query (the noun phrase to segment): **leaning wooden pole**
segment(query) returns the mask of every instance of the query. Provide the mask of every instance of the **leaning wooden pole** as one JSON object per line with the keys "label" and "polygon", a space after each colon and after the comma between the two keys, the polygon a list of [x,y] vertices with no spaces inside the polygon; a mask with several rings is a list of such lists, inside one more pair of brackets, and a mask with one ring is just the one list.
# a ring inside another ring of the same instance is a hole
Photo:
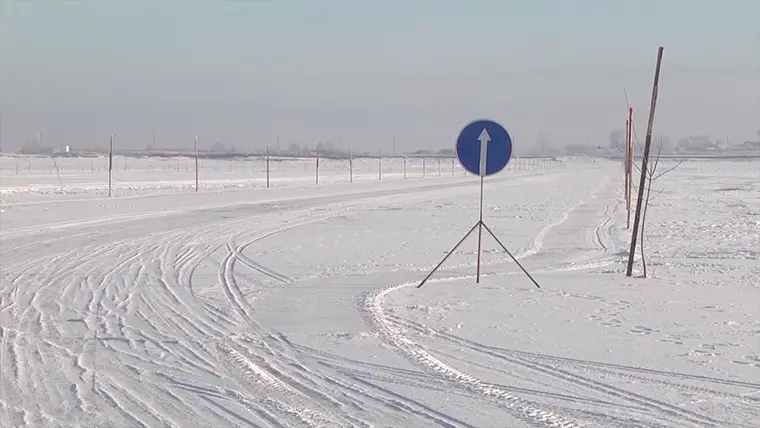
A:
{"label": "leaning wooden pole", "polygon": [[638,190],[638,197],[635,214],[626,276],[630,277],[632,276],[637,237],[639,230],[644,193],[646,183],[648,159],[651,147],[652,134],[659,83],[659,77],[663,52],[663,46],[659,47],[654,78],[650,108],[647,131],[640,175],[640,184]]}

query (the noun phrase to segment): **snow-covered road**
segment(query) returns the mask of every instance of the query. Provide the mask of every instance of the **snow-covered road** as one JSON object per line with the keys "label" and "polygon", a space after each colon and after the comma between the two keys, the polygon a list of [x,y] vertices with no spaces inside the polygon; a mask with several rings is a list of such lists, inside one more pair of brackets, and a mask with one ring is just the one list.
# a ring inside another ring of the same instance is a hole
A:
{"label": "snow-covered road", "polygon": [[760,417],[760,203],[756,162],[709,162],[684,165],[657,183],[666,190],[652,205],[646,242],[653,279],[624,278],[627,244],[620,166],[612,163],[572,160],[563,168],[510,171],[487,182],[485,221],[543,286],[538,290],[491,240],[485,239],[482,283],[474,284],[475,238],[467,242],[422,289],[414,287],[477,220],[478,179],[464,175],[295,187],[140,195],[130,197],[26,200],[15,191],[0,213],[0,327],[0,426],[80,427],[386,427],[753,427]]}

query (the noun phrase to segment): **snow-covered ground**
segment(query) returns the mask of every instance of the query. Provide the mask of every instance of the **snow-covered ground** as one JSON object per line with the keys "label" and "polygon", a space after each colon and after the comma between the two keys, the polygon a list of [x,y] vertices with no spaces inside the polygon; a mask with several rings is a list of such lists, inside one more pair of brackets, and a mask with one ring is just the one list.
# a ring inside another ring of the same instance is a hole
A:
{"label": "snow-covered ground", "polygon": [[46,427],[496,427],[758,427],[760,406],[760,161],[690,161],[655,182],[663,191],[651,204],[646,226],[650,279],[624,277],[628,240],[619,163],[575,159],[552,165],[525,163],[486,181],[485,222],[543,287],[538,290],[489,236],[484,235],[483,278],[475,284],[476,237],[469,239],[422,289],[415,286],[477,220],[479,180],[443,163],[441,176],[433,159],[423,180],[418,166],[405,181],[398,166],[379,182],[375,161],[367,160],[355,183],[349,183],[345,166],[325,167],[325,185],[315,186],[313,164],[293,164],[275,188],[263,188],[258,164],[236,170],[232,163],[205,164],[201,192],[192,192],[194,164],[176,171],[142,167],[114,173],[115,198],[103,198],[104,168],[78,171],[60,161],[62,193],[56,173],[39,170],[49,157],[27,172],[5,164],[0,169],[0,327],[0,425]]}
{"label": "snow-covered ground", "polygon": [[[280,158],[271,156],[268,167],[266,157],[255,157],[230,160],[198,159],[198,184],[200,190],[230,190],[266,187],[268,174],[270,187],[278,187],[319,184],[324,185],[368,181],[462,176],[466,174],[457,161],[447,158],[385,158],[381,159],[355,158],[350,165],[348,159]],[[23,156],[0,155],[0,199],[4,202],[74,198],[102,197],[108,195],[108,156],[90,158],[77,157]],[[171,158],[114,156],[111,177],[112,193],[117,196],[141,196],[147,193],[183,193],[195,190],[196,167],[194,158],[182,157]],[[558,160],[517,158],[507,168],[517,171],[547,169],[561,166]]]}

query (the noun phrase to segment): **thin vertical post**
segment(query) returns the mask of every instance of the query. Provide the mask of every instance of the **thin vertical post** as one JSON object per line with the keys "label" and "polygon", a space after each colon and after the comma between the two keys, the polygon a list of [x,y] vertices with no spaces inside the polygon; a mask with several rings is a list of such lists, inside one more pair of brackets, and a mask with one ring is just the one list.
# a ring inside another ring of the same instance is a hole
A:
{"label": "thin vertical post", "polygon": [[112,195],[112,181],[113,159],[113,134],[110,135],[109,144],[109,167],[108,180],[108,196],[111,197]]}
{"label": "thin vertical post", "polygon": [[406,179],[407,179],[407,158],[405,155],[403,158],[403,178]]}
{"label": "thin vertical post", "polygon": [[319,179],[320,149],[320,144],[318,143],[316,147],[316,154],[315,175],[315,184],[319,186]]}
{"label": "thin vertical post", "polygon": [[266,187],[269,188],[270,186],[270,161],[269,148],[269,144],[267,144],[266,149]]}
{"label": "thin vertical post", "polygon": [[641,213],[646,182],[648,162],[651,147],[652,131],[659,86],[659,79],[663,50],[662,45],[658,50],[651,100],[647,131],[641,169],[640,183],[638,191],[638,197],[635,214],[626,276],[628,277],[632,276],[634,258],[641,217]]}
{"label": "thin vertical post", "polygon": [[198,192],[199,190],[199,155],[198,136],[196,136],[195,139],[195,191]]}
{"label": "thin vertical post", "polygon": [[353,158],[352,151],[353,150],[349,149],[349,175],[350,183],[354,182],[353,181]]}
{"label": "thin vertical post", "polygon": [[423,170],[422,173],[422,177],[425,178],[426,174],[426,159],[424,156],[422,159],[422,166]]}
{"label": "thin vertical post", "polygon": [[440,155],[437,159],[438,167],[438,175],[440,178],[441,174],[441,160]]}

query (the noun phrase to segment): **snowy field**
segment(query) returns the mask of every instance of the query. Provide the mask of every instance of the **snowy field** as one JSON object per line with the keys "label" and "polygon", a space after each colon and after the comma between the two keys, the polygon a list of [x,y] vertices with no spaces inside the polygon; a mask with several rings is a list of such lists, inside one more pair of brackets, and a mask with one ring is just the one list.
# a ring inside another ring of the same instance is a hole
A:
{"label": "snowy field", "polygon": [[[199,190],[212,191],[247,189],[266,186],[268,174],[270,187],[316,185],[318,178],[321,185],[396,179],[414,179],[459,176],[466,175],[458,162],[449,158],[380,158],[355,158],[350,165],[348,160],[319,159],[317,172],[317,158],[280,158],[272,156],[267,167],[266,158],[244,158],[231,160],[199,159],[198,170]],[[0,201],[6,202],[74,198],[104,197],[108,195],[108,156],[90,158],[6,155],[0,155]],[[195,159],[186,157],[167,158],[114,156],[112,174],[112,193],[117,196],[143,196],[147,194],[195,192]],[[560,166],[558,159],[513,159],[508,169],[517,171],[547,169]]]}
{"label": "snowy field", "polygon": [[261,163],[203,161],[201,192],[194,193],[194,161],[128,160],[127,170],[114,171],[114,198],[105,198],[104,160],[59,159],[62,188],[50,157],[27,161],[4,158],[0,170],[0,327],[0,427],[517,427],[758,427],[760,408],[760,161],[688,161],[655,183],[663,191],[649,206],[646,241],[650,279],[624,277],[628,243],[620,163],[574,159],[559,164],[525,163],[486,181],[485,222],[543,287],[537,290],[490,238],[484,237],[483,278],[475,285],[476,238],[470,238],[423,288],[414,287],[477,220],[479,180],[444,162],[439,176],[437,160],[429,160],[424,180],[420,164],[409,168],[406,181],[400,164],[388,165],[387,176],[378,182],[377,159],[357,166],[357,181],[349,183],[345,165],[324,166],[324,184],[315,185],[311,161],[284,164],[272,178],[275,188],[263,188]]}

